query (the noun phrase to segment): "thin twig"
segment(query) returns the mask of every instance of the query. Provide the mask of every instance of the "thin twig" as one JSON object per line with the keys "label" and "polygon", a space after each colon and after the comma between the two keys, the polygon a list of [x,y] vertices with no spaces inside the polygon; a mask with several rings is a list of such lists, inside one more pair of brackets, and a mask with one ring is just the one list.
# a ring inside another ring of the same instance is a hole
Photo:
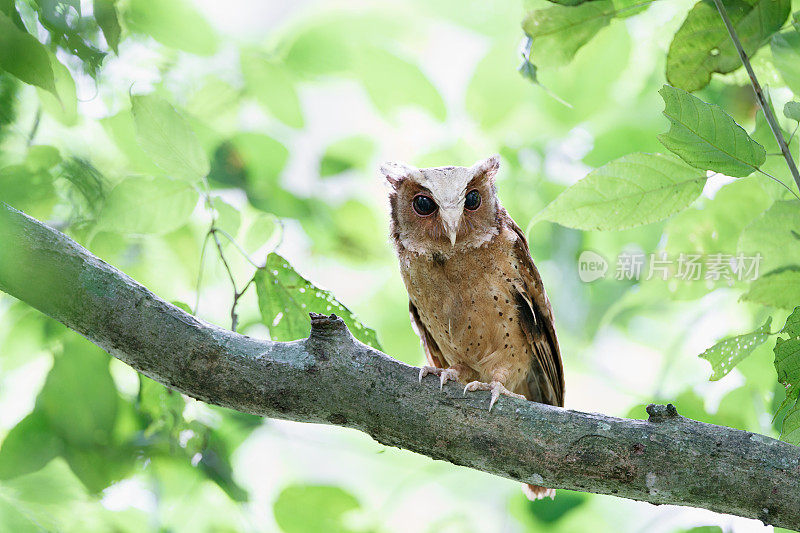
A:
{"label": "thin twig", "polygon": [[798,129],[799,126],[800,128],[800,120],[790,136],[789,140],[787,141],[787,145],[791,143]]}
{"label": "thin twig", "polygon": [[[232,242],[247,259],[251,263],[258,269],[259,268],[239,246],[229,234],[216,226],[217,220],[217,212],[211,201],[210,192],[210,188],[205,178],[202,183],[206,189],[200,192],[204,197],[205,204],[211,212],[212,220],[211,225],[206,236],[203,247],[204,249],[209,236],[213,237],[219,256],[224,266],[233,290],[233,301],[230,312],[231,322],[231,330],[235,332],[238,324],[238,316],[236,309],[239,300],[249,287],[254,280],[254,278],[249,281],[240,292],[237,288],[235,278],[231,268],[225,256],[218,234],[222,234]],[[199,286],[198,289],[198,294],[197,298],[199,298]]]}
{"label": "thin twig", "polygon": [[259,269],[264,267],[254,262],[247,253],[235,240],[232,236],[225,231],[219,228],[214,227],[211,231],[220,233],[230,242],[234,245],[234,246],[240,253],[247,262],[251,264],[254,268]]}
{"label": "thin twig", "polygon": [[800,200],[800,196],[799,196],[789,187],[783,182],[774,176],[764,171],[757,167],[756,170],[764,175],[778,183],[788,190],[794,197]]}
{"label": "thin twig", "polygon": [[238,300],[239,294],[231,268],[224,254],[221,243],[217,235],[217,231],[210,231],[217,248],[219,256],[224,266],[234,291],[234,301],[230,312],[231,320],[231,330],[235,332],[238,320],[238,316],[236,313],[236,304]]}
{"label": "thin twig", "polygon": [[748,74],[757,99],[772,132],[779,146],[797,186],[800,190],[800,174],[783,136],[780,128],[770,106],[767,102],[760,84],[753,70],[748,57],[744,50],[734,27],[721,0],[713,0],[716,6],[745,68]]}

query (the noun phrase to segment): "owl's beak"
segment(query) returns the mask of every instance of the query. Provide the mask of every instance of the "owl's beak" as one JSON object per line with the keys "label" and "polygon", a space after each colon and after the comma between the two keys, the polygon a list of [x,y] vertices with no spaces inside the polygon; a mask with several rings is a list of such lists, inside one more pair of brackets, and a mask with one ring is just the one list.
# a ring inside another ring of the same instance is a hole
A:
{"label": "owl's beak", "polygon": [[458,227],[459,225],[462,212],[460,208],[441,208],[440,213],[441,219],[452,246],[456,243]]}

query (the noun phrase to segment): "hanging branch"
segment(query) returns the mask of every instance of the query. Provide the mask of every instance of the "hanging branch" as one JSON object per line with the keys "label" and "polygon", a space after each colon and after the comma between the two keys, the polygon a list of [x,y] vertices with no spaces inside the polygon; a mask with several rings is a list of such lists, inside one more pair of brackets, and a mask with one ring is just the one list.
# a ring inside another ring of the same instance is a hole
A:
{"label": "hanging branch", "polygon": [[751,81],[752,86],[758,102],[774,136],[798,188],[800,191],[800,174],[779,126],[772,110],[765,97],[761,86],[753,70],[747,54],[743,48],[736,31],[721,0],[713,0],[716,6]]}

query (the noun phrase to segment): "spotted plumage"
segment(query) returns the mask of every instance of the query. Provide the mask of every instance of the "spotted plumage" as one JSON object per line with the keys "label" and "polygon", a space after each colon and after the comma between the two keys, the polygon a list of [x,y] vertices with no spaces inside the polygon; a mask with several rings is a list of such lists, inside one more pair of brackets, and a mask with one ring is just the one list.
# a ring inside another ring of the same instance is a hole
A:
{"label": "spotted plumage", "polygon": [[[409,296],[409,307],[412,324],[420,337],[429,365],[422,369],[420,377],[430,374],[440,375],[440,383],[455,379],[466,385],[465,391],[491,390],[490,410],[500,395],[523,397],[533,401],[561,406],[564,402],[564,379],[559,349],[553,322],[552,310],[523,233],[501,205],[497,197],[494,180],[500,160],[495,156],[466,167],[416,168],[396,163],[385,164],[381,171],[390,184],[391,234],[399,260],[401,273]],[[533,498],[552,495],[552,490],[530,485],[526,493]]]}

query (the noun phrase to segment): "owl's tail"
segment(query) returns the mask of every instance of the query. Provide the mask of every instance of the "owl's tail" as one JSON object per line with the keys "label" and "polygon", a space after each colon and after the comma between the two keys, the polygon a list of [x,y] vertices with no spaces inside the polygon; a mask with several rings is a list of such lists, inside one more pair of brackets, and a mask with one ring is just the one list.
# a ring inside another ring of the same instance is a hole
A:
{"label": "owl's tail", "polygon": [[555,494],[555,489],[546,488],[538,485],[526,484],[522,486],[523,492],[529,500],[534,501],[548,497],[554,500]]}

